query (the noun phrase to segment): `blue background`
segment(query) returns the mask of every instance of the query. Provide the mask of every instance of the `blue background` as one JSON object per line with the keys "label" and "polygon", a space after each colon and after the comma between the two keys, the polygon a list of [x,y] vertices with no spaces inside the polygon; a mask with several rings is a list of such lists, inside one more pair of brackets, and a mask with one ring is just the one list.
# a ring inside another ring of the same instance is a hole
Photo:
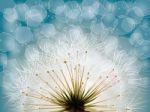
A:
{"label": "blue background", "polygon": [[[120,36],[120,40],[123,40],[123,45],[129,49],[133,48],[134,50],[135,48],[138,53],[139,58],[142,62],[146,62],[148,66],[145,66],[141,72],[142,75],[147,77],[150,78],[150,2],[149,0],[104,0],[100,0],[101,4],[104,4],[104,6],[107,4],[114,4],[118,3],[118,8],[118,9],[115,13],[115,17],[114,15],[115,20],[118,20],[118,23],[113,32]],[[49,0],[0,0],[0,52],[0,85],[2,85],[3,74],[3,70],[7,68],[7,62],[8,60],[22,57],[25,48],[28,44],[33,43],[37,40],[33,37],[32,39],[27,40],[25,39],[20,41],[25,43],[19,43],[15,41],[11,41],[11,38],[4,38],[8,36],[3,32],[11,34],[14,31],[9,31],[5,26],[9,23],[7,19],[4,16],[5,9],[12,8],[19,4],[25,3],[30,7],[36,5],[43,4]],[[96,19],[98,23],[99,18],[108,28],[111,28],[115,26],[111,26],[111,22],[104,18],[105,19],[101,18],[104,16],[97,14],[94,18],[90,19],[89,19],[88,15],[87,17],[84,21],[85,26],[88,26],[88,22],[89,23],[95,19]],[[39,24],[50,23],[54,24],[53,23],[57,22],[56,19],[56,15],[54,11],[53,13],[53,10],[46,9],[47,14],[42,23]],[[8,112],[6,102],[3,93],[2,86],[0,86],[0,112]],[[126,13],[128,9],[131,5],[139,7],[140,10],[141,8],[143,12],[143,16],[139,19],[138,13],[140,16],[140,12],[136,9],[136,13],[131,11],[131,15],[130,13],[126,14]],[[144,112],[150,112],[150,92],[148,92],[146,93],[145,94],[145,101],[147,101],[146,105],[145,106]],[[31,32],[33,32],[31,31],[39,26],[32,26],[32,24],[28,26],[26,22],[21,20],[17,20],[17,26],[18,24],[21,26],[30,27]],[[10,41],[12,45],[12,42],[14,42],[17,50],[19,49],[19,52],[15,52],[17,51],[9,48],[5,45]],[[139,34],[142,34],[142,38],[143,40],[138,39],[136,40],[132,40],[132,37],[135,31]],[[132,27],[131,23],[134,21],[136,23],[135,27]],[[82,4],[82,0],[75,0],[79,3],[77,4]],[[76,1],[74,0],[64,0],[65,3],[68,3],[68,1]],[[101,13],[106,13],[105,10],[101,10],[100,9]],[[28,31],[29,37],[29,38],[33,36]],[[53,0],[56,4],[60,5],[55,1],[60,1],[58,0]],[[119,23],[124,26],[124,29],[120,29],[122,28]],[[140,44],[137,43],[142,41],[144,41],[144,43]],[[145,88],[149,91],[150,89],[150,84],[149,87]],[[89,5],[92,0],[87,0],[88,3],[89,1]],[[122,1],[127,4],[125,6],[122,3]],[[128,17],[132,18],[131,20],[127,19]],[[127,46],[130,44],[131,47]],[[120,1],[121,1],[121,4],[119,4]],[[125,23],[123,24],[123,20]],[[45,7],[47,6],[42,5]],[[13,30],[13,28],[10,29]],[[120,16],[122,15],[123,17]]]}

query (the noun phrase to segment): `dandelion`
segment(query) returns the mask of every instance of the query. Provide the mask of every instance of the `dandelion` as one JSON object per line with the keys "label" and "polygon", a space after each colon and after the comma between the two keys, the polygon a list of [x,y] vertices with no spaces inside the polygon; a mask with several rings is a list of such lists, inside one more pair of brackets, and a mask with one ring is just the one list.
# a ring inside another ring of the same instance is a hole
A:
{"label": "dandelion", "polygon": [[25,52],[26,59],[23,65],[19,62],[17,64],[13,69],[15,71],[12,77],[10,75],[5,77],[4,82],[5,93],[8,97],[11,104],[15,108],[14,111],[23,112],[134,112],[142,109],[135,107],[131,108],[134,102],[133,98],[136,88],[127,82],[132,77],[137,76],[138,72],[137,65],[136,67],[137,62],[136,58],[130,56],[125,52],[119,50],[117,41],[114,37],[112,42],[111,38],[103,40],[90,42],[90,41],[82,31],[76,29],[61,33],[66,36],[60,38],[54,42],[48,39],[40,40],[40,44],[39,42],[38,45],[33,45],[27,48]]}
{"label": "dandelion", "polygon": [[[42,78],[43,77],[38,75],[40,74],[35,74],[38,78],[40,82],[44,84],[49,89],[45,90],[45,87],[39,87],[42,92],[31,90],[29,86],[26,91],[22,92],[25,96],[30,97],[37,99],[42,100],[47,102],[47,104],[30,104],[31,106],[31,110],[38,109],[42,110],[43,109],[52,110],[56,111],[56,107],[59,111],[78,112],[80,112],[97,111],[93,108],[98,108],[97,112],[98,111],[116,111],[116,109],[113,104],[106,105],[105,102],[112,101],[115,99],[119,98],[119,94],[115,96],[108,98],[109,99],[97,100],[97,99],[101,94],[101,93],[105,92],[116,84],[119,83],[119,79],[117,78],[117,74],[114,73],[114,69],[113,69],[107,73],[105,73],[103,77],[100,75],[96,81],[88,87],[87,86],[89,82],[88,81],[90,77],[90,71],[86,71],[85,65],[81,65],[79,62],[77,65],[73,65],[70,61],[71,60],[64,60],[64,69],[61,67],[55,70],[47,71],[47,73],[46,73],[50,79],[54,82],[55,86],[53,87],[50,83],[52,82],[49,82]],[[65,73],[65,68],[68,73]],[[50,93],[45,95],[44,92],[48,93]],[[77,57],[75,58],[78,58],[78,53],[77,51]],[[85,52],[87,56],[87,51],[85,51]]]}

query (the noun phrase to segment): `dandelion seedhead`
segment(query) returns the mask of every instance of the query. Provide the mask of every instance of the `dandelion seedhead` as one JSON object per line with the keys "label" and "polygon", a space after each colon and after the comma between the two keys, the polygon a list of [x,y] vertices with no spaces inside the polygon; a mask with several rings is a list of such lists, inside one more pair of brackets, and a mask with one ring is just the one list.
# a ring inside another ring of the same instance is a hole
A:
{"label": "dandelion seedhead", "polygon": [[133,104],[139,105],[141,103],[135,103],[132,96],[136,96],[135,92],[139,87],[135,88],[134,84],[130,84],[128,80],[136,76],[138,69],[136,64],[137,60],[133,57],[129,56],[126,52],[118,50],[117,44],[118,45],[117,41],[113,36],[113,39],[107,39],[99,41],[96,40],[92,42],[79,30],[74,31],[70,31],[64,34],[70,38],[61,37],[55,41],[47,40],[40,40],[38,45],[33,45],[27,48],[25,52],[26,59],[23,64],[16,62],[16,65],[12,67],[14,71],[13,73],[13,77],[6,77],[4,81],[5,89],[7,95],[10,100],[12,107],[15,107],[14,111],[23,112],[133,112],[137,112],[141,111],[141,107],[137,108]]}
{"label": "dandelion seedhead", "polygon": [[[114,95],[113,97],[109,97],[106,99],[98,100],[101,94],[102,93],[106,92],[111,88],[118,83],[119,83],[119,78],[118,80],[117,74],[114,73],[114,67],[112,70],[108,71],[104,74],[104,76],[99,75],[96,80],[87,87],[87,86],[89,82],[90,74],[91,76],[90,71],[86,71],[85,65],[81,65],[78,61],[78,51],[76,56],[77,64],[73,65],[70,61],[69,59],[62,62],[64,67],[64,68],[61,67],[55,70],[54,69],[46,72],[48,78],[49,77],[54,82],[55,86],[52,86],[50,81],[43,79],[43,77],[38,74],[34,75],[40,80],[38,81],[42,83],[46,86],[47,90],[46,91],[44,87],[40,87],[40,90],[44,92],[37,91],[32,90],[29,86],[27,90],[22,92],[24,96],[30,97],[41,100],[47,102],[45,105],[45,103],[41,104],[30,104],[31,106],[31,110],[39,109],[40,110],[44,110],[44,109],[57,111],[56,110],[56,109],[60,111],[75,112],[85,112],[96,111],[94,108],[95,108],[99,109],[97,111],[117,111],[117,110],[114,105],[113,102],[110,104],[105,104],[106,102],[110,102],[118,99],[120,95]],[[87,55],[87,51],[85,51],[85,62]],[[65,73],[65,69],[67,70],[67,74]],[[44,94],[45,92],[49,94]]]}

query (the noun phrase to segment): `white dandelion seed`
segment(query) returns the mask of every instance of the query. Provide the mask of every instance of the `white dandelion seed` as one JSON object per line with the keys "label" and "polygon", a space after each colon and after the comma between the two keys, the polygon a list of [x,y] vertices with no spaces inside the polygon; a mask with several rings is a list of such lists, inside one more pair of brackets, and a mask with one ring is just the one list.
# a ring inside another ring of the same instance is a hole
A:
{"label": "white dandelion seed", "polygon": [[63,31],[59,34],[57,34],[58,38],[56,40],[48,39],[43,39],[39,41],[37,45],[33,45],[27,48],[25,52],[26,59],[23,65],[19,60],[13,68],[14,72],[8,72],[12,73],[11,78],[9,74],[5,75],[4,82],[4,89],[9,101],[15,112],[140,112],[139,107],[134,107],[133,104],[135,103],[133,99],[137,89],[139,90],[139,85],[138,87],[133,84],[128,83],[131,76],[132,77],[139,77],[138,74],[140,68],[137,64],[136,58],[131,56],[124,51],[121,51],[118,46],[119,46],[117,39],[114,37],[107,35],[110,38],[105,38],[100,37],[96,39],[87,37],[90,36],[79,29],[76,28],[71,30]]}

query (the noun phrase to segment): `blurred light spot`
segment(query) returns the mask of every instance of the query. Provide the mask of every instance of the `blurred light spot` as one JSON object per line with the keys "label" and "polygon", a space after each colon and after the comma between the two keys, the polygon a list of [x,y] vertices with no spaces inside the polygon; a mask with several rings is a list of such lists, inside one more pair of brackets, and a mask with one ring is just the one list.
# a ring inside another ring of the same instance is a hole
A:
{"label": "blurred light spot", "polygon": [[50,24],[43,24],[41,27],[40,32],[43,36],[49,38],[49,37],[53,37],[56,33],[56,29],[55,29],[54,25]]}
{"label": "blurred light spot", "polygon": [[[4,33],[0,33],[0,51],[4,52],[13,50],[14,44],[15,46],[15,41],[12,36],[13,35],[11,35],[8,33],[2,32]],[[12,46],[11,48],[11,44],[12,42]],[[9,44],[10,44],[10,45],[9,46]]]}
{"label": "blurred light spot", "polygon": [[15,57],[19,55],[17,54],[19,54],[21,50],[21,46],[19,46],[19,45],[13,37],[13,36],[8,33],[2,32],[4,33],[0,33],[0,51],[3,52],[7,52],[10,58],[11,57]]}
{"label": "blurred light spot", "polygon": [[[141,24],[136,30],[136,32],[138,32],[142,33],[143,37],[143,39],[150,41],[150,22],[148,23],[145,22]],[[149,25],[148,26],[148,24],[149,24]]]}
{"label": "blurred light spot", "polygon": [[41,22],[43,22],[44,19],[47,15],[47,11],[45,10],[46,9],[39,5],[37,6],[30,7],[32,8],[28,11],[27,10],[26,17],[27,25],[32,26],[30,27],[35,27],[39,26]]}
{"label": "blurred light spot", "polygon": [[126,15],[128,8],[126,2],[123,1],[119,1],[115,3],[115,12],[114,12],[116,16],[121,17],[125,15]]}
{"label": "blurred light spot", "polygon": [[145,59],[150,58],[150,42],[145,40],[144,39],[144,43],[138,47],[136,49],[137,56],[142,59]]}
{"label": "blurred light spot", "polygon": [[148,0],[136,0],[134,4],[134,6],[135,6],[141,9],[144,15],[145,16],[150,15],[150,1]]}
{"label": "blurred light spot", "polygon": [[105,26],[110,27],[114,27],[114,25],[115,25],[117,21],[116,17],[112,14],[110,13],[105,14],[102,18],[102,21]]}
{"label": "blurred light spot", "polygon": [[144,15],[142,10],[141,9],[137,7],[134,7],[130,10],[129,11],[127,15],[128,17],[132,18],[138,23],[140,23]]}
{"label": "blurred light spot", "polygon": [[15,32],[15,38],[19,43],[24,44],[29,43],[32,39],[33,41],[33,35],[30,29],[31,28],[25,27],[18,27]]}
{"label": "blurred light spot", "polygon": [[14,32],[18,26],[18,23],[16,22],[10,22],[12,23],[8,22],[5,22],[3,28],[4,26],[5,31],[10,33],[14,33]]}
{"label": "blurred light spot", "polygon": [[129,40],[130,44],[135,46],[136,47],[142,45],[144,41],[143,36],[141,33],[137,32],[136,32],[132,34],[130,39]]}
{"label": "blurred light spot", "polygon": [[66,6],[63,0],[56,0],[52,1],[54,0],[50,0],[48,1],[47,2],[47,8],[52,11],[57,15],[59,15],[63,13],[64,13],[65,9],[66,11]]}
{"label": "blurred light spot", "polygon": [[15,22],[18,18],[17,12],[16,12],[15,8],[8,8],[4,10],[4,18],[9,22]]}
{"label": "blurred light spot", "polygon": [[125,35],[130,33],[135,29],[136,25],[136,24],[134,20],[134,19],[127,17],[122,18],[118,19],[118,23],[116,27],[115,32],[120,35]]}
{"label": "blurred light spot", "polygon": [[17,4],[15,7],[16,10],[18,15],[18,19],[24,21],[25,20],[25,16],[26,12],[30,9],[29,8],[26,4]]}
{"label": "blurred light spot", "polygon": [[135,22],[132,18],[126,18],[122,20],[121,26],[123,30],[127,33],[131,32],[135,27],[136,23]]}
{"label": "blurred light spot", "polygon": [[77,20],[81,10],[79,4],[77,2],[73,1],[69,2],[67,2],[66,10],[65,15],[70,19]]}
{"label": "blurred light spot", "polygon": [[84,0],[82,4],[82,13],[81,17],[83,17],[85,19],[91,19],[95,17],[98,13],[98,11],[100,4],[97,0],[96,1],[88,0],[89,1]]}
{"label": "blurred light spot", "polygon": [[115,8],[115,4],[111,3],[107,1],[104,3],[103,4],[105,8],[105,12],[108,13],[114,13],[116,6]]}

